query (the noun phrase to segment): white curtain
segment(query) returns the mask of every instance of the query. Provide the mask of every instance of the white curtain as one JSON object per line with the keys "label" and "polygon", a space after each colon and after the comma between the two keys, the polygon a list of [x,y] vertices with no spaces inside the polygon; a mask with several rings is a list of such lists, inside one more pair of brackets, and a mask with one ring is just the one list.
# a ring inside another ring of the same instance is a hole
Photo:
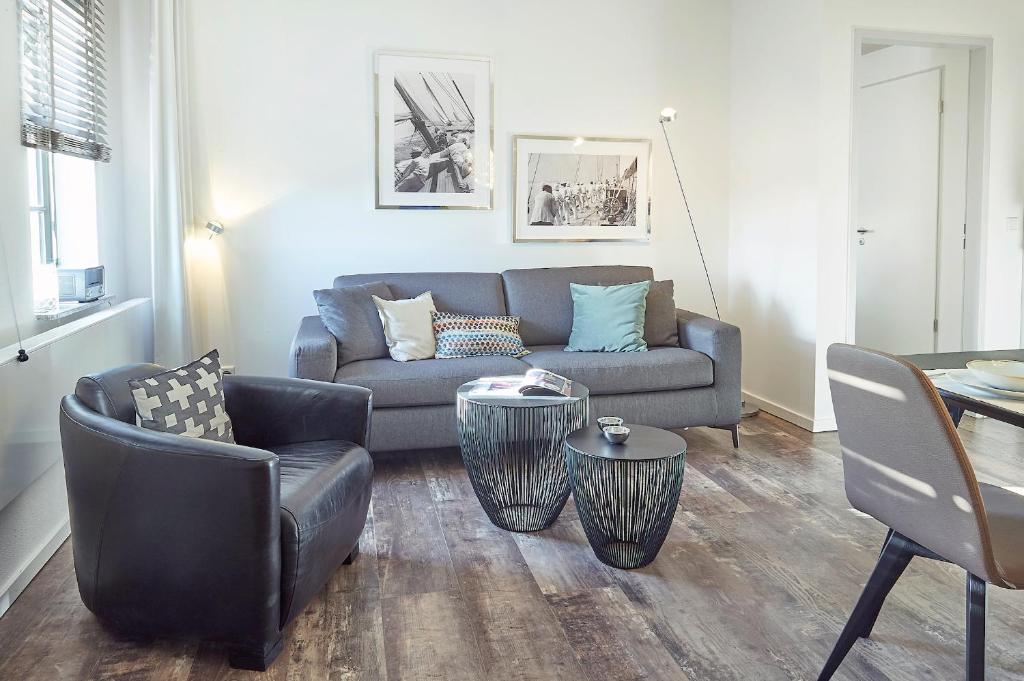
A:
{"label": "white curtain", "polygon": [[190,292],[186,243],[194,227],[188,124],[187,48],[185,34],[185,0],[150,0],[150,63],[149,96],[150,132],[150,206],[152,294],[154,317],[154,361],[167,366],[177,366],[192,360],[194,346],[193,308]]}

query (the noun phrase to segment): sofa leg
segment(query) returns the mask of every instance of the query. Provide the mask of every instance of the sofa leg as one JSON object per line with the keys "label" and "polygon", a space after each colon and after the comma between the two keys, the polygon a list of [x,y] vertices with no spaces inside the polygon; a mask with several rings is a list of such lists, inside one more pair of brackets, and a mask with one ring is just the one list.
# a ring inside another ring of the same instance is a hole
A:
{"label": "sofa leg", "polygon": [[283,638],[279,635],[276,640],[261,645],[245,646],[229,646],[229,664],[231,668],[263,672],[267,670],[281,651],[283,644]]}
{"label": "sofa leg", "polygon": [[732,443],[734,448],[739,448],[738,429],[738,424],[731,424],[733,425],[719,426],[712,426],[712,428],[717,429],[730,431],[732,436]]}
{"label": "sofa leg", "polygon": [[353,548],[349,555],[344,559],[343,564],[348,565],[352,564],[359,554],[359,545],[358,540],[356,544]]}

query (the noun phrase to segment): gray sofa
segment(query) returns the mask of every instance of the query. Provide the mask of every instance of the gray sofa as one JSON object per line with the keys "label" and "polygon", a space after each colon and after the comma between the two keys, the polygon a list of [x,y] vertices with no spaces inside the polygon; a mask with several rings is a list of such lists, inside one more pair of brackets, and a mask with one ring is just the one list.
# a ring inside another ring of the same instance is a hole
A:
{"label": "gray sofa", "polygon": [[429,289],[438,310],[477,315],[513,315],[521,317],[521,336],[531,353],[520,359],[502,356],[422,360],[403,363],[386,358],[355,361],[339,366],[338,342],[316,316],[304,317],[291,347],[289,374],[294,377],[363,386],[372,390],[373,412],[370,445],[371,452],[457,446],[455,392],[462,383],[484,376],[520,374],[533,367],[543,368],[581,382],[591,390],[590,416],[617,415],[629,422],[664,427],[708,426],[732,430],[735,445],[740,412],[740,330],[735,326],[684,310],[676,310],[680,347],[656,347],[641,353],[569,353],[563,351],[571,331],[573,315],[569,284],[614,285],[653,279],[651,268],[632,266],[600,266],[513,270],[499,273],[382,273],[337,276],[334,288],[384,281],[397,299],[411,298]]}

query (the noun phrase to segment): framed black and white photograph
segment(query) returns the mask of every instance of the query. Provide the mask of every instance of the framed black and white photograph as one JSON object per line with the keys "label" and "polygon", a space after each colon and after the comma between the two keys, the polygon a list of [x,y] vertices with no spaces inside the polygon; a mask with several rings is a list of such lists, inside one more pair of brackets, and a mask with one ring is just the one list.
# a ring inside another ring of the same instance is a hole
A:
{"label": "framed black and white photograph", "polygon": [[376,57],[376,208],[443,208],[488,209],[492,208],[492,92],[490,59],[484,58],[398,53],[378,53]]}
{"label": "framed black and white photograph", "polygon": [[519,135],[513,138],[514,180],[514,212],[513,241],[518,242],[545,241],[647,241],[650,237],[649,220],[650,140]]}

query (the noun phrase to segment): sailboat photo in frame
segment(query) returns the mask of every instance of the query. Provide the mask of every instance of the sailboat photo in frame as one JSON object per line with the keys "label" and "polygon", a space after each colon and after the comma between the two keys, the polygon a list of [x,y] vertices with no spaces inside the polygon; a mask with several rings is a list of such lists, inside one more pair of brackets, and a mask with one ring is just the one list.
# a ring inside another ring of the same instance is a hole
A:
{"label": "sailboat photo in frame", "polygon": [[416,54],[396,52],[381,52],[376,55],[376,208],[411,208],[490,209],[492,205],[492,149],[493,145],[491,64],[488,58]]}

